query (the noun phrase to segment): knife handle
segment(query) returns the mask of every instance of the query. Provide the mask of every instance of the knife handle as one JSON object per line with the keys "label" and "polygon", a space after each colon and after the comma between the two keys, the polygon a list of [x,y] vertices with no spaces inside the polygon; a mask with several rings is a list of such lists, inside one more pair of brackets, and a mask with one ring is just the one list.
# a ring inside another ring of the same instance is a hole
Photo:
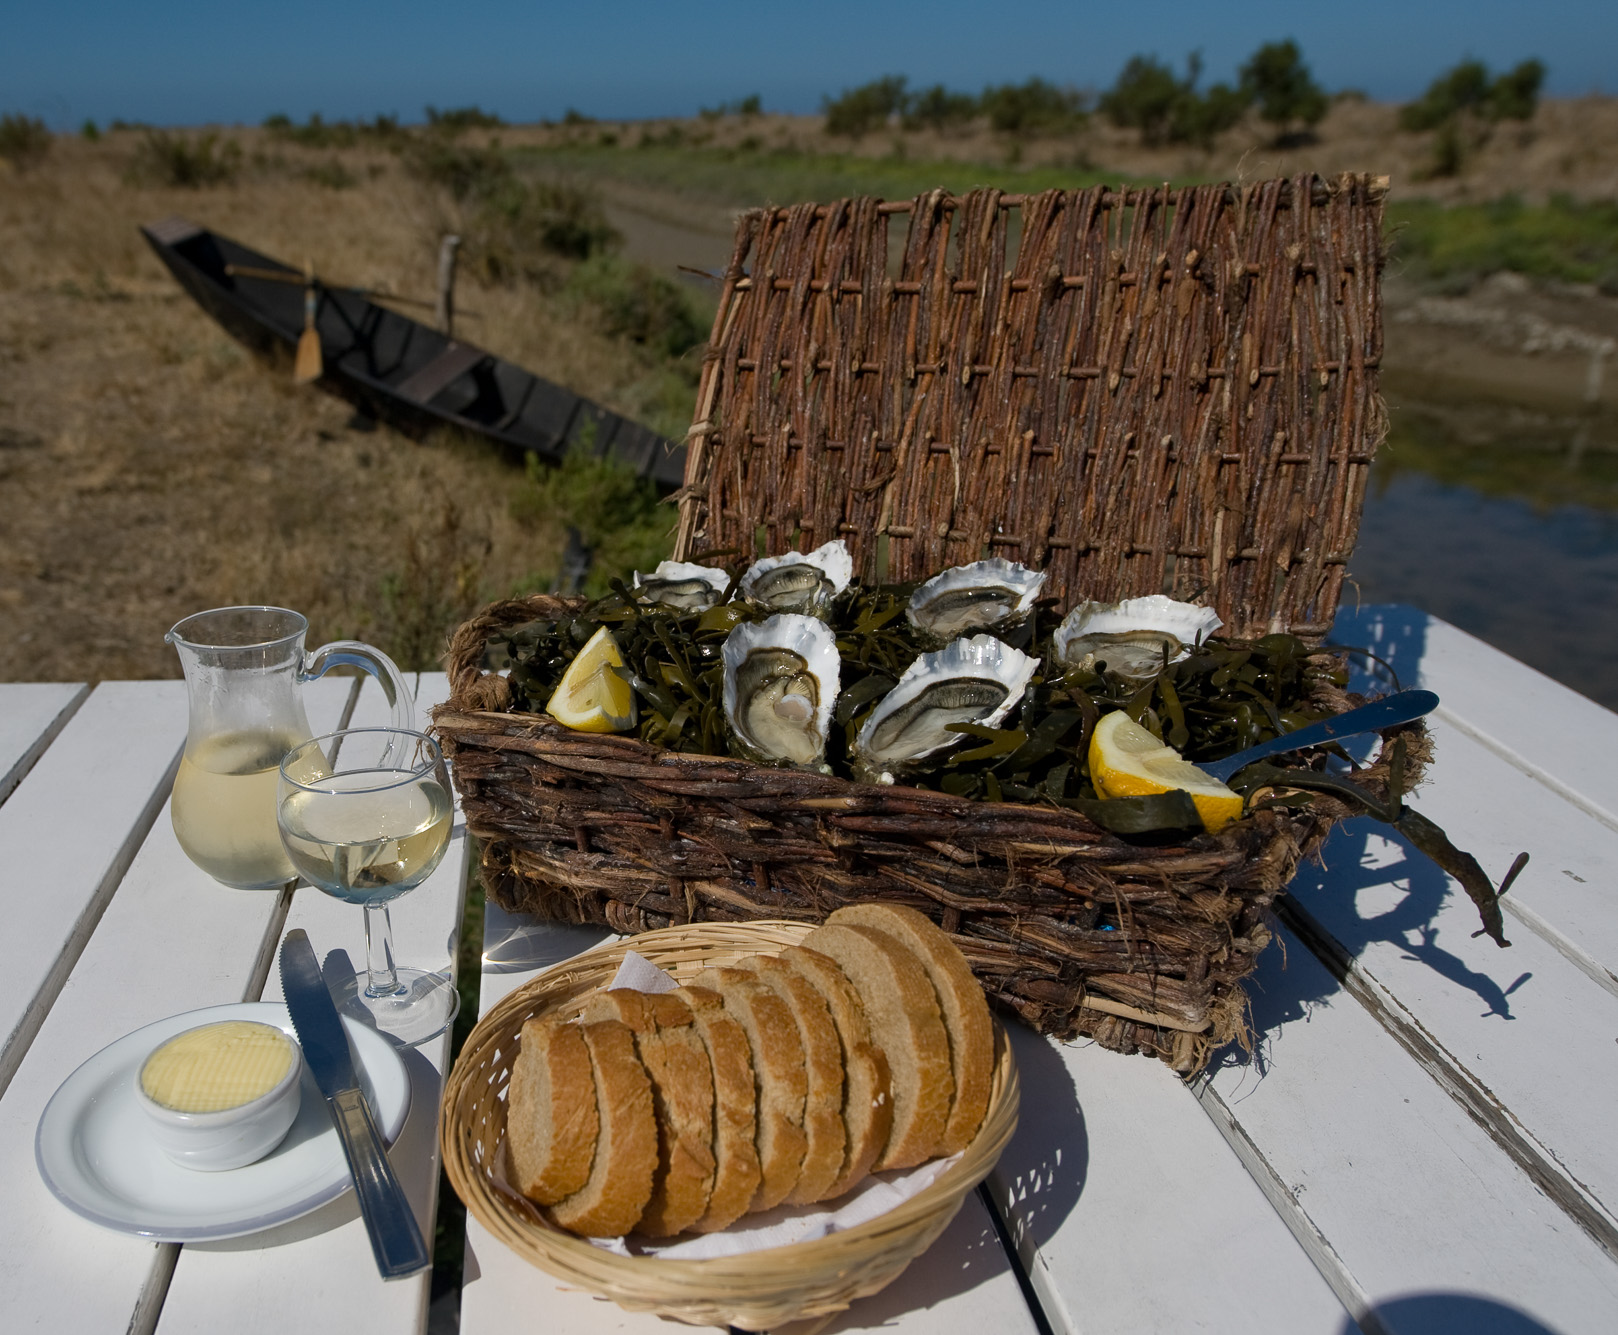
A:
{"label": "knife handle", "polygon": [[360,1210],[366,1221],[377,1265],[384,1278],[398,1278],[426,1267],[430,1260],[417,1223],[386,1157],[381,1140],[365,1100],[358,1089],[350,1088],[340,1091],[327,1101],[353,1177]]}

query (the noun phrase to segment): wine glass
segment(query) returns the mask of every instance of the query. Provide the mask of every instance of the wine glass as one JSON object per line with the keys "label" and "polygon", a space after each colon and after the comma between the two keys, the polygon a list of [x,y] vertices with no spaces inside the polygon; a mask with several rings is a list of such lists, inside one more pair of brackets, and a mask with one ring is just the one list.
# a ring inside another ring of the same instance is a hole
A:
{"label": "wine glass", "polygon": [[397,728],[361,728],[327,734],[294,747],[279,764],[277,822],[283,844],[296,871],[327,894],[366,908],[367,984],[345,1006],[369,1024],[408,1047],[442,1032],[458,1012],[459,994],[446,976],[395,964],[388,904],[425,880],[439,864],[447,847],[453,818],[453,800],[444,760],[436,743],[424,734]]}

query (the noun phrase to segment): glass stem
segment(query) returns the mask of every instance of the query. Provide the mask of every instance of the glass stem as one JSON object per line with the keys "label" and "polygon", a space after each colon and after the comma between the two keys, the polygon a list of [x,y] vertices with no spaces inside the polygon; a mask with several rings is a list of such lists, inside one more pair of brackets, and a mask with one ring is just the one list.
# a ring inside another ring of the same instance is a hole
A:
{"label": "glass stem", "polygon": [[373,999],[394,996],[400,991],[394,959],[388,903],[365,905],[366,943],[368,977],[365,995]]}

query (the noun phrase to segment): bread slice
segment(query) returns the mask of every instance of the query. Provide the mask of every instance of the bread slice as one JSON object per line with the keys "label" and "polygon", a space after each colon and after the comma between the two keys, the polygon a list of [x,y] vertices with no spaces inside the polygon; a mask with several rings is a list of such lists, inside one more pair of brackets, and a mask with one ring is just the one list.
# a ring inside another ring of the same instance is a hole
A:
{"label": "bread slice", "polygon": [[828,917],[829,923],[870,926],[895,938],[921,961],[935,990],[949,1043],[954,1090],[948,1120],[936,1153],[943,1155],[959,1152],[972,1141],[987,1110],[994,1063],[993,1029],[984,993],[960,950],[939,927],[913,907],[869,902],[839,909]]}
{"label": "bread slice", "polygon": [[890,1070],[894,1117],[888,1142],[874,1166],[878,1170],[912,1167],[934,1156],[945,1129],[953,1090],[948,1042],[934,988],[918,959],[890,936],[870,927],[828,923],[811,932],[802,945],[832,957],[854,985],[865,1007],[876,1043],[884,1050]]}
{"label": "bread slice", "polygon": [[761,1211],[782,1203],[798,1182],[806,1147],[803,1119],[806,1084],[803,1051],[798,1027],[785,1003],[750,971],[730,967],[704,969],[692,980],[696,986],[710,988],[721,995],[726,1011],[735,1017],[746,1032],[751,1048],[757,1095],[757,1147],[762,1180],[750,1208]]}
{"label": "bread slice", "polygon": [[851,982],[832,959],[816,951],[796,946],[785,949],[778,958],[816,988],[828,1005],[841,1047],[845,1075],[842,1117],[845,1128],[845,1159],[838,1175],[828,1187],[824,1199],[839,1197],[866,1177],[881,1150],[886,1146],[891,1128],[893,1108],[887,1062],[882,1050],[873,1043],[865,1011]]}
{"label": "bread slice", "polygon": [[528,1019],[521,1031],[519,1052],[512,1069],[507,1096],[507,1154],[512,1186],[539,1204],[555,1204],[583,1188],[590,1177],[600,1126],[590,1054],[579,1026],[550,1019]]}
{"label": "bread slice", "polygon": [[685,987],[677,993],[690,1007],[697,1030],[707,1049],[713,1073],[715,1100],[715,1179],[706,1212],[691,1228],[701,1233],[724,1228],[748,1210],[762,1178],[756,1146],[757,1122],[757,1098],[750,1045],[741,1023],[725,1010],[720,994],[701,987]]}
{"label": "bread slice", "polygon": [[847,1136],[843,1120],[844,1069],[841,1046],[829,1008],[818,990],[808,980],[777,959],[769,956],[750,956],[737,961],[737,967],[753,972],[787,1004],[797,1024],[804,1051],[806,1089],[804,1109],[805,1151],[798,1181],[786,1198],[788,1204],[809,1204],[826,1198],[843,1167]]}
{"label": "bread slice", "polygon": [[583,1188],[550,1206],[549,1216],[558,1226],[578,1234],[595,1237],[621,1236],[634,1228],[651,1197],[654,1174],[658,1164],[658,1139],[650,1081],[636,1054],[634,1036],[625,1025],[611,1020],[578,1026],[590,1056],[600,1131],[589,1176]]}
{"label": "bread slice", "polygon": [[711,1063],[687,1003],[675,993],[649,994],[626,989],[597,992],[586,1004],[582,1013],[585,1020],[618,1019],[633,1032],[637,1055],[650,1078],[658,1135],[658,1165],[649,1202],[633,1231],[655,1237],[673,1236],[695,1224],[706,1212],[715,1177],[714,1132],[714,1089]]}

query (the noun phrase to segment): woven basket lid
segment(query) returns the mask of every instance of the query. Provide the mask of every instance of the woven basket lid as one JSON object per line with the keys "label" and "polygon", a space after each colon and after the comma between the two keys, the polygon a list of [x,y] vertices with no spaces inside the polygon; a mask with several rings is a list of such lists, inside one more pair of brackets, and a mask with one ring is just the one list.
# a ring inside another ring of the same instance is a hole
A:
{"label": "woven basket lid", "polygon": [[677,557],[725,551],[738,560],[845,539],[864,580],[907,581],[992,555],[1044,569],[1060,605],[1162,592],[1214,605],[1232,635],[1325,634],[1357,533],[1369,462],[1386,429],[1378,386],[1384,178],[1303,176],[1240,186],[1062,191],[1015,197],[992,189],[889,203],[865,197],[742,215],[704,366],[680,507]]}

